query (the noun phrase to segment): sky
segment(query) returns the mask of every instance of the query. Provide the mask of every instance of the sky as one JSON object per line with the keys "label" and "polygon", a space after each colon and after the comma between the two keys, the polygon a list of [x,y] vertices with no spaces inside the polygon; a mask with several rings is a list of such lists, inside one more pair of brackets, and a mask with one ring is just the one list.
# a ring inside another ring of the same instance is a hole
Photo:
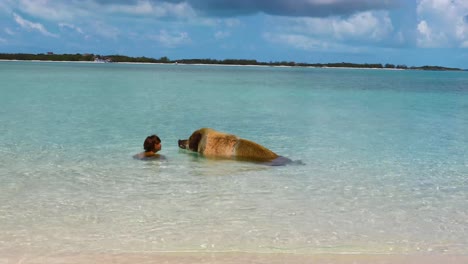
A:
{"label": "sky", "polygon": [[264,62],[290,61],[309,63],[330,63],[334,62],[375,63],[415,66],[434,65],[468,69],[468,0],[0,0],[0,53],[41,53],[52,52],[59,54],[91,53],[102,55],[125,55],[135,57],[144,56],[154,58],[167,57],[172,60],[196,58],[203,59],[253,59]]}

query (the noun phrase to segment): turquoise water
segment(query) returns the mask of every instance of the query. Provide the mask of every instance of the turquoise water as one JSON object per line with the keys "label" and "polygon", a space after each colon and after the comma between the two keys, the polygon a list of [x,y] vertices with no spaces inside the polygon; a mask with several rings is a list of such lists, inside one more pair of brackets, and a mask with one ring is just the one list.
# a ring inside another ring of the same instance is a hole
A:
{"label": "turquoise water", "polygon": [[[0,254],[15,252],[23,254],[126,252],[195,251],[227,251],[305,253],[417,253],[468,254],[468,72],[440,72],[257,67],[23,62],[0,62]],[[243,162],[210,160],[178,150],[177,140],[187,138],[195,129],[209,127],[255,141],[286,157],[302,161],[303,165],[272,167]],[[138,161],[130,157],[141,150],[144,138],[156,132],[162,139],[162,153],[167,161]]]}

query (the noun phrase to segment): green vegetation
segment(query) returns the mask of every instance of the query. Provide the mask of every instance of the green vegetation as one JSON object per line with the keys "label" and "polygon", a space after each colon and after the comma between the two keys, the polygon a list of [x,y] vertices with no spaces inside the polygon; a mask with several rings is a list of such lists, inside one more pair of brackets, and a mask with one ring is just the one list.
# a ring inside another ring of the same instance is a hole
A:
{"label": "green vegetation", "polygon": [[278,62],[259,62],[255,60],[235,59],[215,60],[217,59],[191,59],[171,60],[165,56],[158,59],[145,57],[132,57],[120,55],[106,55],[106,56],[91,54],[54,54],[50,52],[46,54],[33,54],[15,53],[17,54],[0,53],[0,60],[28,60],[51,61],[87,61],[110,62],[152,63],[161,63],[170,64],[179,63],[183,64],[234,65],[251,65],[274,66],[286,66],[309,67],[319,67],[324,68],[328,67],[341,68],[363,68],[386,69],[399,69],[445,71],[458,71],[463,70],[458,68],[451,68],[436,66],[409,67],[405,65],[381,64],[370,64],[366,63],[362,64],[341,62],[342,63],[317,63],[313,64],[309,63],[300,63],[284,61]]}
{"label": "green vegetation", "polygon": [[92,54],[25,54],[21,53],[11,54],[0,53],[0,59],[5,60],[29,60],[52,61],[93,61],[94,59],[94,55]]}

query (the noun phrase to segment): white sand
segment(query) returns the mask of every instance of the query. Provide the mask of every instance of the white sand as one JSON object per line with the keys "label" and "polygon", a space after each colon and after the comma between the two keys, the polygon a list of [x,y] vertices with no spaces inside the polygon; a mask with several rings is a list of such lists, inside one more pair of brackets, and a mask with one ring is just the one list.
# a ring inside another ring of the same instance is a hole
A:
{"label": "white sand", "polygon": [[292,254],[269,254],[247,253],[139,253],[117,254],[105,254],[99,253],[87,255],[69,255],[53,253],[41,256],[24,255],[10,256],[0,256],[0,264],[20,263],[23,264],[33,264],[46,263],[51,264],[58,263],[62,264],[83,263],[98,263],[102,264],[109,263],[140,263],[138,264],[151,263],[180,264],[199,264],[203,263],[216,264],[241,264],[245,263],[268,264],[290,263],[299,264],[311,263],[322,264],[440,264],[444,263],[457,264],[464,264],[468,263],[468,255],[377,255],[345,254],[341,255],[325,254],[308,255]]}

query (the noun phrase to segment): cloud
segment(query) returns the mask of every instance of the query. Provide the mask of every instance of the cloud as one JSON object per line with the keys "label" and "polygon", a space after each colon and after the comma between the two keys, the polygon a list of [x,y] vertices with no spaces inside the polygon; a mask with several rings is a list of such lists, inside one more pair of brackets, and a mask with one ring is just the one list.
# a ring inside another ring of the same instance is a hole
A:
{"label": "cloud", "polygon": [[[48,0],[19,0],[16,7],[18,9],[22,11],[20,12],[26,13],[32,16],[38,17],[49,20],[69,20],[74,18],[78,16],[84,12],[83,8],[76,4],[76,1],[72,1]],[[89,10],[99,10],[91,8],[90,6]]]}
{"label": "cloud", "polygon": [[223,20],[225,25],[229,27],[236,27],[240,25],[241,25],[241,21],[239,19],[229,18]]}
{"label": "cloud", "polygon": [[443,47],[447,48],[460,47],[466,47],[466,43],[468,40],[468,23],[467,19],[468,9],[468,1],[464,0],[419,0],[417,7],[417,16],[418,20],[417,31],[417,45],[420,47]]}
{"label": "cloud", "polygon": [[354,15],[346,19],[342,20],[332,19],[331,23],[334,34],[339,38],[345,38],[354,37],[363,38],[376,41],[381,40],[389,35],[393,30],[393,26],[390,18],[387,12],[381,12],[380,14],[376,14],[372,12],[363,12]]}
{"label": "cloud", "polygon": [[3,38],[0,38],[0,43],[4,43],[2,44],[7,43],[7,40]]}
{"label": "cloud", "polygon": [[114,11],[139,14],[155,14],[160,16],[163,14],[170,14],[175,10],[179,15],[192,14],[193,9],[202,15],[213,16],[230,17],[262,13],[271,15],[286,16],[320,17],[335,16],[347,16],[359,12],[374,10],[384,10],[399,7],[405,0],[296,0],[292,1],[278,0],[176,0],[93,0],[96,4]]}
{"label": "cloud", "polygon": [[10,29],[9,28],[5,28],[4,30],[6,34],[10,35],[14,35],[16,33],[14,32]]}
{"label": "cloud", "polygon": [[176,3],[151,1],[147,0],[141,0],[137,1],[128,1],[117,3],[107,4],[108,1],[96,1],[101,4],[105,11],[109,13],[123,13],[133,15],[145,15],[159,17],[165,17],[169,16],[176,17],[190,17],[194,15],[193,9],[185,2]]}
{"label": "cloud", "polygon": [[[423,20],[417,25],[418,37],[417,41],[419,46],[422,47],[429,47],[434,46],[434,47],[438,45],[439,44],[435,42],[431,28],[428,26],[427,22]],[[441,38],[442,36],[438,37]]]}
{"label": "cloud", "polygon": [[214,36],[215,36],[215,39],[219,40],[227,38],[231,35],[231,33],[227,31],[217,31]]}
{"label": "cloud", "polygon": [[450,33],[448,32],[438,30],[434,27],[429,26],[430,21],[423,20],[418,23],[417,28],[417,34],[418,32],[417,41],[417,46],[424,48],[433,48],[451,46],[450,39]]}
{"label": "cloud", "polygon": [[280,34],[285,32],[307,36],[314,39],[324,39],[330,41],[347,42],[351,41],[358,42],[372,42],[374,43],[386,40],[393,36],[394,30],[391,20],[387,11],[368,12],[370,11],[355,14],[346,18],[335,17],[323,18],[284,18],[276,30]]}
{"label": "cloud", "polygon": [[169,33],[165,30],[162,30],[158,33],[160,34],[149,36],[149,38],[156,41],[162,45],[166,47],[174,48],[183,44],[190,43],[191,41],[190,37],[189,37],[188,33],[184,32],[174,33]]}
{"label": "cloud", "polygon": [[27,14],[31,16],[48,20],[71,23],[75,21],[84,19],[92,21],[102,19],[122,20],[129,16],[133,19],[159,18],[189,19],[191,23],[211,23],[202,19],[212,17],[221,17],[226,19],[226,25],[236,25],[240,23],[235,16],[249,15],[261,13],[284,17],[347,17],[354,14],[374,10],[386,10],[398,7],[403,0],[298,0],[291,1],[279,0],[173,0],[88,0],[84,1],[78,0],[21,0],[15,1],[5,0],[10,8]]}
{"label": "cloud", "polygon": [[78,33],[83,34],[84,34],[83,30],[79,27],[76,26],[72,24],[64,23],[59,23],[59,27],[62,29],[67,29],[78,32]]}
{"label": "cloud", "polygon": [[10,7],[19,10],[32,16],[39,17],[43,19],[57,21],[72,21],[78,18],[101,18],[104,16],[109,16],[115,14],[121,14],[139,18],[140,17],[174,17],[178,18],[183,17],[190,17],[194,16],[194,11],[190,5],[184,1],[174,1],[135,0],[121,1],[91,0],[82,1],[78,0],[20,0],[13,4],[9,4]]}
{"label": "cloud", "polygon": [[46,36],[53,37],[58,37],[58,35],[51,33],[45,29],[45,27],[41,24],[32,22],[23,18],[17,14],[15,13],[13,13],[14,19],[18,25],[19,24],[22,28],[29,30],[32,30],[37,31]]}
{"label": "cloud", "polygon": [[149,14],[155,12],[157,12],[156,8],[148,1],[139,1],[134,5],[129,5],[121,4],[109,5],[108,10],[116,12],[128,13],[133,14]]}
{"label": "cloud", "polygon": [[11,13],[11,8],[13,0],[4,0],[0,1],[0,12]]}
{"label": "cloud", "polygon": [[[97,36],[96,38],[104,37],[104,38],[116,40],[119,36],[121,33],[119,29],[118,28],[100,21],[95,21],[90,28],[95,32],[93,33]],[[89,35],[88,38],[90,37]]]}
{"label": "cloud", "polygon": [[217,16],[232,16],[262,13],[273,15],[286,16],[321,17],[334,16],[346,16],[358,12],[373,10],[383,10],[397,7],[404,1],[400,0],[311,0],[296,0],[292,1],[278,0],[238,0],[234,1],[230,0],[207,0],[203,1],[195,0],[187,0],[194,8],[205,14]]}

